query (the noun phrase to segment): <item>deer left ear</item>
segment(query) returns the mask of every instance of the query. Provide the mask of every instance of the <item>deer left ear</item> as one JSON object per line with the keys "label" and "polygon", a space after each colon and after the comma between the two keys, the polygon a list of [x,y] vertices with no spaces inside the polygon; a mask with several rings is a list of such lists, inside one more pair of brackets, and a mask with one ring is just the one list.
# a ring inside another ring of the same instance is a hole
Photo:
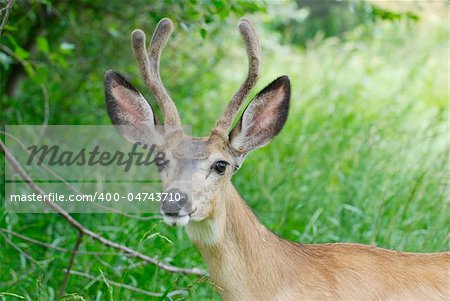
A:
{"label": "deer left ear", "polygon": [[260,92],[257,95],[249,104],[245,110],[239,121],[230,133],[229,139],[231,146],[235,151],[244,156],[250,151],[268,144],[282,129],[287,119],[289,107],[290,95],[290,79],[286,76],[282,76],[275,80]]}
{"label": "deer left ear", "polygon": [[112,122],[116,127],[120,134],[129,141],[133,143],[137,142],[148,143],[161,144],[161,136],[156,126],[161,124],[148,103],[139,91],[130,84],[124,77],[117,73],[111,70],[106,73],[105,80],[105,90],[107,109]]}

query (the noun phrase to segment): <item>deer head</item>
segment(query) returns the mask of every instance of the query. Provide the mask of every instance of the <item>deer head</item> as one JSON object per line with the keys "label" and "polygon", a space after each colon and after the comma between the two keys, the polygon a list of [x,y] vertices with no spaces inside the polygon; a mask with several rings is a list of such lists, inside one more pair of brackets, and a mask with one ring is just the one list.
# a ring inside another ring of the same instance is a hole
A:
{"label": "deer head", "polygon": [[[150,105],[138,90],[131,85],[124,77],[113,71],[106,72],[105,86],[107,109],[113,123],[128,141],[155,145],[166,153],[168,160],[160,166],[160,174],[165,191],[169,193],[178,193],[182,197],[177,201],[161,201],[160,209],[165,221],[172,225],[185,225],[191,222],[198,222],[212,217],[219,195],[226,193],[232,176],[242,164],[246,155],[252,150],[267,144],[279,133],[287,119],[290,95],[290,82],[287,76],[279,77],[258,93],[248,105],[234,128],[228,131],[240,107],[256,83],[259,76],[259,69],[261,58],[259,41],[252,25],[247,19],[242,19],[238,26],[247,50],[249,65],[247,78],[234,95],[208,137],[190,137],[183,133],[180,118],[175,105],[163,85],[159,73],[160,55],[173,29],[172,22],[166,18],[159,22],[151,40],[150,47],[146,50],[145,33],[136,29],[132,34],[132,47],[143,80],[151,91],[162,111],[164,118],[163,123],[158,119]],[[183,150],[188,150],[192,157],[188,158],[183,156]]]}

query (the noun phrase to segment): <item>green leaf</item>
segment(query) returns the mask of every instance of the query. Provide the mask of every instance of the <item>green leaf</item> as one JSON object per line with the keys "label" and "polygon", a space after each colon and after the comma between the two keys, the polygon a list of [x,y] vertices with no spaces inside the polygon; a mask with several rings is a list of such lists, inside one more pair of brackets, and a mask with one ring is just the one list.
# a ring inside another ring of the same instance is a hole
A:
{"label": "green leaf", "polygon": [[117,38],[121,35],[120,34],[118,30],[117,29],[116,25],[110,25],[108,28],[108,32],[112,37]]}
{"label": "green leaf", "polygon": [[200,30],[200,34],[203,39],[205,39],[207,35],[207,30],[205,28],[201,28]]}
{"label": "green leaf", "polygon": [[14,52],[18,58],[24,60],[28,58],[30,54],[28,54],[30,53],[21,47],[17,45],[14,50]]}
{"label": "green leaf", "polygon": [[0,292],[0,296],[10,296],[15,297],[21,299],[25,299],[25,297],[14,293],[4,292]]}
{"label": "green leaf", "polygon": [[43,53],[48,54],[49,52],[49,45],[47,39],[44,37],[39,36],[38,38],[37,36],[37,44],[38,50],[42,52]]}

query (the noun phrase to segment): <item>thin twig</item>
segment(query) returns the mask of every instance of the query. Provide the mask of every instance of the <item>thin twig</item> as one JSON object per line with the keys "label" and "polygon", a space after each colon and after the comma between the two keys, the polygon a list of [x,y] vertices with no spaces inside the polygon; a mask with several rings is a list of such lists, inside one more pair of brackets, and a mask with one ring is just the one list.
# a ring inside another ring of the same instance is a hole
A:
{"label": "thin twig", "polygon": [[14,5],[14,0],[9,0],[7,3],[6,7],[6,11],[4,17],[0,26],[0,37],[1,35],[1,34],[7,21],[8,21],[9,16],[12,9],[13,3]]}
{"label": "thin twig", "polygon": [[129,265],[123,265],[116,267],[115,267],[114,271],[117,273],[122,273],[124,271],[128,271],[135,268],[140,267],[146,263],[142,261],[134,263],[133,263]]}
{"label": "thin twig", "polygon": [[[47,248],[56,250],[60,252],[68,253],[72,253],[73,251],[74,250],[64,248],[47,243],[24,235],[11,230],[3,229],[5,228],[0,228],[0,232],[2,232],[10,234],[19,238],[25,241]],[[84,251],[79,251],[77,252],[79,255],[102,256],[129,256],[131,255],[127,254],[119,252],[106,252]]]}
{"label": "thin twig", "polygon": [[24,67],[29,64],[28,63],[14,53],[14,51],[13,51],[5,45],[4,44],[0,44],[0,49],[2,50],[9,55],[19,62]]}
{"label": "thin twig", "polygon": [[44,117],[42,125],[41,129],[40,127],[39,139],[43,136],[48,125],[49,117],[50,113],[49,102],[49,94],[48,89],[46,84],[40,84],[40,88],[44,99]]}
{"label": "thin twig", "polygon": [[[175,273],[190,274],[194,275],[205,276],[206,272],[198,268],[182,268],[161,262],[157,258],[150,257],[128,247],[109,240],[98,234],[86,228],[76,220],[72,216],[59,206],[53,202],[45,202],[54,210],[58,213],[80,232],[109,247],[113,248],[154,265],[164,270]],[[17,161],[13,155],[12,155],[0,139],[0,150],[4,153],[6,158],[17,173],[19,174],[35,193],[44,196],[44,202],[46,199],[46,193],[37,185],[33,181],[28,174]]]}
{"label": "thin twig", "polygon": [[[108,282],[108,284],[125,289],[149,296],[156,297],[160,297],[164,295],[163,293],[152,292],[140,289],[133,286],[117,282],[108,279],[104,279]],[[72,275],[75,275],[80,276],[96,281],[100,281],[103,277],[100,275],[96,277],[87,273],[72,270],[68,272]],[[171,297],[177,295],[183,294],[186,290],[176,290],[171,292],[167,295],[167,296]],[[67,269],[63,271],[67,272]]]}
{"label": "thin twig", "polygon": [[0,234],[6,241],[9,244],[21,254],[27,259],[34,263],[39,267],[41,267],[39,262],[36,260],[28,253],[23,250],[17,245],[13,242],[4,234],[0,232]]}
{"label": "thin twig", "polygon": [[39,262],[33,258],[30,254],[23,250],[17,245],[13,242],[4,234],[0,232],[0,234],[5,240],[5,241],[15,249],[27,259],[30,260],[30,264],[31,266],[29,271],[23,275],[22,275],[16,279],[13,279],[9,281],[0,283],[0,286],[5,286],[12,285],[23,279],[24,279],[29,275],[35,271],[35,267],[38,266],[41,270],[42,268]]}
{"label": "thin twig", "polygon": [[68,265],[66,269],[66,273],[65,274],[64,279],[60,288],[60,296],[63,296],[67,286],[68,281],[70,276],[70,272],[74,263],[77,252],[82,242],[83,234],[82,232],[79,232],[77,240],[75,245]]}

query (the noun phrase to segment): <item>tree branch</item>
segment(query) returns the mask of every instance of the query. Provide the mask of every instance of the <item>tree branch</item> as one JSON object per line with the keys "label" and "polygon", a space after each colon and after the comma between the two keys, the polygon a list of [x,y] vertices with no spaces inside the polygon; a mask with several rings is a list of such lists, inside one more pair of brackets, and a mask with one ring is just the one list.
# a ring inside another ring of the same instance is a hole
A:
{"label": "tree branch", "polygon": [[[3,229],[5,228],[0,228],[0,232],[3,232],[12,235],[30,243],[42,246],[43,247],[56,250],[60,252],[68,253],[72,253],[73,251],[74,250],[64,248],[50,244],[24,235],[11,230]],[[107,252],[85,251],[79,251],[77,252],[79,255],[102,256],[130,256],[129,254],[125,254],[120,252]]]}
{"label": "tree branch", "polygon": [[9,0],[7,3],[6,8],[4,9],[6,9],[4,17],[0,26],[0,37],[1,35],[1,34],[7,21],[8,21],[9,16],[12,9],[13,3],[14,5],[14,0]]}
{"label": "tree branch", "polygon": [[74,263],[77,252],[82,242],[83,234],[82,232],[79,232],[77,240],[75,245],[67,268],[66,267],[66,271],[63,282],[60,288],[60,296],[63,296],[66,289],[67,285],[70,275],[71,270]]}
{"label": "tree branch", "polygon": [[[182,268],[160,262],[158,259],[148,256],[128,247],[109,240],[98,234],[86,228],[76,220],[72,216],[59,206],[53,202],[46,202],[50,207],[58,213],[76,229],[81,233],[101,243],[106,246],[116,249],[133,257],[135,257],[169,272],[203,276],[207,275],[205,271],[197,268]],[[28,174],[17,161],[13,155],[9,151],[0,139],[0,150],[4,153],[6,158],[14,169],[25,181],[35,193],[43,195],[45,200],[46,193],[37,185],[33,181]]]}

